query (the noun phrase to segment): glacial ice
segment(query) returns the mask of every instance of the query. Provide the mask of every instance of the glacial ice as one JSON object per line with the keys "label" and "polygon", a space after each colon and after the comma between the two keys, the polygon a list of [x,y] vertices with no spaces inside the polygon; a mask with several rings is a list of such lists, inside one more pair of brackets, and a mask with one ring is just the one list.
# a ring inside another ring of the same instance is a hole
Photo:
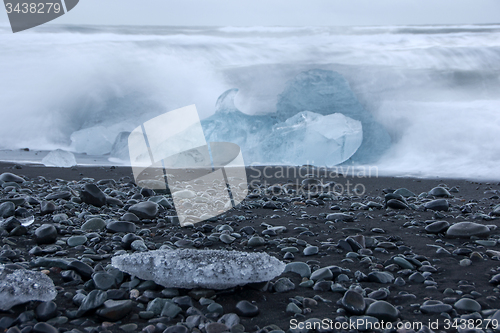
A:
{"label": "glacial ice", "polygon": [[0,265],[0,310],[6,311],[16,305],[35,300],[42,301],[49,301],[55,298],[57,294],[53,281],[46,275],[40,272],[23,269],[13,269],[9,268],[4,265]]}
{"label": "glacial ice", "polygon": [[324,70],[311,70],[301,73],[288,83],[278,98],[276,114],[248,116],[237,109],[233,101],[239,89],[232,89],[223,93],[217,101],[215,114],[201,121],[208,141],[224,141],[236,143],[240,146],[248,164],[256,163],[263,164],[285,164],[300,165],[309,163],[325,166],[333,166],[349,159],[361,163],[374,162],[389,146],[391,141],[387,132],[374,118],[369,112],[364,109],[354,95],[344,77],[336,72]]}
{"label": "glacial ice", "polygon": [[188,289],[197,288],[225,289],[250,283],[269,281],[283,272],[285,264],[276,258],[264,253],[251,253],[235,251],[214,250],[177,249],[179,250],[157,250],[116,256],[112,258],[112,265],[122,271],[145,280],[151,280],[167,288],[184,288]]}
{"label": "glacial ice", "polygon": [[50,152],[42,159],[42,163],[46,166],[61,167],[71,167],[77,164],[74,154],[68,151],[58,149]]}
{"label": "glacial ice", "polygon": [[262,138],[267,136],[271,131],[276,122],[273,118],[267,115],[248,115],[238,110],[234,104],[234,99],[238,92],[238,89],[230,89],[222,94],[217,101],[215,114],[201,121],[204,133],[208,142],[231,142],[240,146],[245,160],[252,161],[254,157],[253,150],[258,148],[262,141]]}
{"label": "glacial ice", "polygon": [[353,155],[360,146],[363,138],[362,123],[338,113],[326,115],[305,111],[293,116],[282,123],[276,124],[271,132],[260,146],[260,160],[276,164],[300,164],[299,161],[303,161],[308,164],[331,166],[344,162]]}
{"label": "glacial ice", "polygon": [[287,83],[285,89],[278,97],[276,116],[279,120],[283,121],[302,111],[306,110],[324,115],[328,115],[334,113],[341,113],[348,117],[361,122],[363,129],[363,141],[360,147],[352,157],[351,161],[362,163],[369,163],[375,161],[387,150],[391,143],[390,136],[382,125],[376,121],[372,114],[365,109],[363,107],[353,93],[346,79],[340,74],[333,71],[315,69],[303,72]]}

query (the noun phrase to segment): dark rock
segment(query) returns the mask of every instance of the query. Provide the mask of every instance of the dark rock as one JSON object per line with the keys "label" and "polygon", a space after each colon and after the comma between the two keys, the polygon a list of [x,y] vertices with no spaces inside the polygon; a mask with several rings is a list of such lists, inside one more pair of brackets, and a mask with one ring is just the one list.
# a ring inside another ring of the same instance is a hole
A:
{"label": "dark rock", "polygon": [[239,301],[236,305],[236,310],[235,312],[239,315],[245,317],[254,317],[258,315],[260,311],[259,310],[257,306],[245,300],[241,300],[243,301]]}
{"label": "dark rock", "polygon": [[119,232],[128,233],[132,233],[136,231],[136,226],[135,224],[131,222],[119,221],[112,221],[106,225],[106,229],[109,231],[119,233]]}
{"label": "dark rock", "polygon": [[15,175],[15,174],[7,172],[0,174],[0,181],[8,182],[23,183],[25,180],[19,176]]}
{"label": "dark rock", "polygon": [[80,194],[80,197],[83,202],[93,205],[97,207],[101,207],[106,204],[106,197],[105,195],[96,185],[92,184],[85,184]]}
{"label": "dark rock", "polygon": [[364,297],[360,294],[355,291],[351,290],[347,290],[349,291],[346,291],[341,301],[343,307],[349,312],[356,315],[360,315],[364,313],[366,305],[365,302]]}
{"label": "dark rock", "polygon": [[49,224],[43,224],[43,225],[36,229],[35,233],[36,239],[37,244],[49,244],[54,243],[57,239],[57,230],[53,225]]}
{"label": "dark rock", "polygon": [[92,278],[94,282],[96,288],[99,289],[105,290],[110,289],[116,284],[115,278],[113,275],[103,272],[98,272],[97,274],[96,272]]}
{"label": "dark rock", "polygon": [[375,271],[368,274],[367,279],[370,282],[382,283],[385,284],[393,282],[394,278],[394,276],[388,272],[385,272]]}
{"label": "dark rock", "polygon": [[0,223],[0,228],[2,228],[9,232],[10,232],[17,227],[21,226],[21,222],[17,219],[14,217],[12,216],[1,222]]}
{"label": "dark rock", "polygon": [[366,315],[371,316],[384,321],[393,322],[397,320],[399,313],[397,309],[391,304],[385,301],[377,301],[369,305],[366,311]]}
{"label": "dark rock", "polygon": [[391,200],[387,201],[387,207],[394,209],[408,209],[408,206],[404,203],[398,200],[394,199],[389,199]]}
{"label": "dark rock", "polygon": [[52,301],[48,301],[50,302],[43,302],[39,304],[36,308],[35,312],[38,320],[41,321],[46,321],[57,316],[57,304]]}
{"label": "dark rock", "polygon": [[12,202],[8,201],[0,204],[0,217],[5,218],[9,217],[14,215],[15,211],[15,204]]}
{"label": "dark rock", "polygon": [[444,197],[448,198],[452,197],[448,190],[442,187],[436,187],[432,189],[427,193],[429,194],[436,197]]}
{"label": "dark rock", "polygon": [[94,272],[93,268],[83,262],[76,260],[74,260],[69,264],[68,269],[70,269],[76,271],[82,278],[86,279],[90,279],[92,275]]}
{"label": "dark rock", "polygon": [[448,228],[449,227],[449,223],[446,221],[437,221],[430,224],[425,227],[425,231],[429,233],[433,233],[435,234],[445,232]]}
{"label": "dark rock", "polygon": [[437,211],[448,211],[449,205],[448,201],[445,199],[436,199],[438,200],[433,200],[424,204],[424,207],[427,209]]}
{"label": "dark rock", "polygon": [[92,290],[83,300],[77,312],[77,316],[82,316],[86,312],[92,309],[94,309],[100,307],[107,299],[107,295],[105,291],[99,290]]}
{"label": "dark rock", "polygon": [[50,214],[56,211],[57,210],[57,206],[51,201],[43,201],[40,206],[40,211],[42,215]]}
{"label": "dark rock", "polygon": [[104,302],[104,308],[99,309],[96,313],[101,317],[107,320],[115,321],[119,320],[125,317],[129,314],[133,307],[133,302],[130,300],[108,300]]}
{"label": "dark rock", "polygon": [[455,224],[454,224],[447,229],[446,236],[450,238],[468,238],[472,236],[486,236],[490,234],[490,230],[487,226],[480,224],[472,222],[460,222]]}
{"label": "dark rock", "polygon": [[144,219],[151,219],[155,218],[158,213],[158,204],[155,203],[151,201],[147,201],[145,202],[141,202],[137,204],[131,206],[128,210],[130,212],[134,214],[138,217]]}
{"label": "dark rock", "polygon": [[35,333],[59,333],[59,330],[53,326],[47,323],[41,322],[43,323],[38,323],[34,325],[32,332]]}

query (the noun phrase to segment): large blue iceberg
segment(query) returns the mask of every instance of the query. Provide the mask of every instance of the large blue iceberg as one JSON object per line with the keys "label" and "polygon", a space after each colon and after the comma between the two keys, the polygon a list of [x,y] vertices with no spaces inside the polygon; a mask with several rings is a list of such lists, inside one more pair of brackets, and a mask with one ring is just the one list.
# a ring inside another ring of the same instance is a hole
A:
{"label": "large blue iceberg", "polygon": [[239,111],[235,106],[233,101],[239,89],[232,89],[225,92],[218,98],[215,114],[202,121],[202,124],[207,140],[212,142],[225,141],[238,144],[241,148],[247,164],[264,164],[293,165],[312,164],[322,166],[333,166],[349,160],[358,163],[369,163],[377,160],[390,145],[391,141],[387,132],[361,105],[352,92],[348,83],[343,76],[336,72],[324,70],[311,70],[301,73],[292,80],[288,82],[283,92],[279,95],[276,113],[264,115],[249,115]]}

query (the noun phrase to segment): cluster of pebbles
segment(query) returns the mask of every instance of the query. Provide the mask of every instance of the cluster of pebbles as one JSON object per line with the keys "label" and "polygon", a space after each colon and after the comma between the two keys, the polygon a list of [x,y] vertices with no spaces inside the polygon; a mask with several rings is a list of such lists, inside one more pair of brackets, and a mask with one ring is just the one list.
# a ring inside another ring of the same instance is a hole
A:
{"label": "cluster of pebbles", "polygon": [[[500,234],[495,223],[500,215],[499,184],[468,183],[470,187],[477,187],[474,199],[461,196],[462,188],[441,184],[421,193],[413,193],[411,188],[378,188],[361,195],[334,193],[331,182],[308,176],[298,186],[287,184],[266,185],[252,182],[251,193],[239,207],[210,220],[187,227],[180,227],[170,195],[139,187],[128,177],[115,180],[86,178],[76,181],[38,177],[29,178],[5,172],[1,176],[0,233],[2,237],[0,263],[11,270],[24,269],[43,273],[54,282],[58,295],[51,301],[33,301],[18,305],[0,313],[0,330],[8,332],[149,332],[183,333],[192,332],[214,333],[229,332],[291,333],[322,332],[494,332],[496,319],[500,330]],[[287,263],[283,273],[271,281],[218,290],[204,289],[167,288],[126,274],[110,264],[113,256],[159,249],[179,249],[183,248],[236,250],[250,252],[265,252]],[[372,328],[368,325],[381,322],[407,325],[403,329]],[[446,321],[473,320],[474,326],[447,328]],[[332,324],[357,322],[361,323],[345,329]],[[336,327],[312,325],[326,320]],[[438,322],[439,327],[428,327],[431,321]]]}

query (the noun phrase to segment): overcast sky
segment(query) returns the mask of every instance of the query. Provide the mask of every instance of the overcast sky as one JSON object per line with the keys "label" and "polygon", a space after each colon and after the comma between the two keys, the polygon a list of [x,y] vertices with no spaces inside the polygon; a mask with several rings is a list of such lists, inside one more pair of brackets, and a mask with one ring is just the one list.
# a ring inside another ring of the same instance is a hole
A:
{"label": "overcast sky", "polygon": [[[362,25],[448,24],[469,24],[500,23],[500,0],[80,0],[79,5],[66,15],[57,19],[52,23],[65,24],[157,25],[180,25],[253,26],[257,25],[270,26],[295,26]],[[8,22],[6,11],[0,11],[0,23]]]}

